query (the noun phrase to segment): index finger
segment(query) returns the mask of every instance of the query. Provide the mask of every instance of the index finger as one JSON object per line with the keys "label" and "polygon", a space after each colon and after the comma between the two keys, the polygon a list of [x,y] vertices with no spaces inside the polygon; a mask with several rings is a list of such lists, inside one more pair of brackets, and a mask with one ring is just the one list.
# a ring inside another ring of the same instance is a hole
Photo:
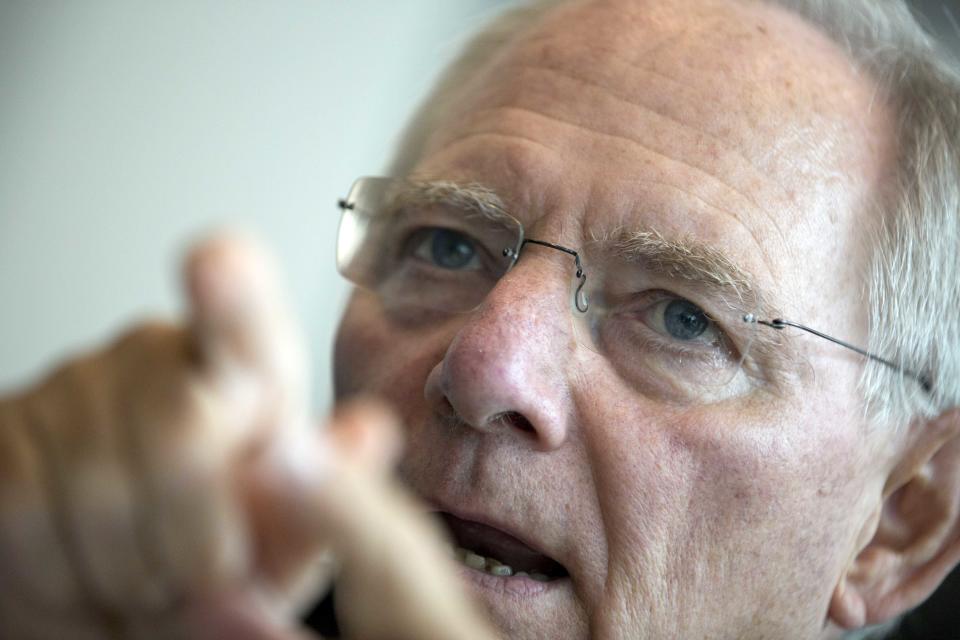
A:
{"label": "index finger", "polygon": [[272,257],[251,238],[236,232],[220,232],[194,246],[186,260],[184,278],[190,304],[190,327],[204,370],[214,384],[221,388],[235,405],[241,421],[272,422],[278,428],[307,428],[309,371],[305,338],[292,313],[289,297],[284,287],[278,266]]}

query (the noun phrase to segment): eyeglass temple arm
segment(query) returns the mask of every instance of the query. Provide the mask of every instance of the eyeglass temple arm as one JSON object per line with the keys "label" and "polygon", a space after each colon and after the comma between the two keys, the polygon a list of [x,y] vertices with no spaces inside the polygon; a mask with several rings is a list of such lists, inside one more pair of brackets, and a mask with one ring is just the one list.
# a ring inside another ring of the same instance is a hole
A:
{"label": "eyeglass temple arm", "polygon": [[886,359],[839,339],[823,333],[817,330],[798,323],[778,318],[769,321],[757,319],[748,313],[743,320],[747,322],[754,322],[778,330],[782,330],[788,326],[807,332],[855,352],[869,359],[882,364],[907,375],[917,380],[925,392],[930,393],[933,386],[932,381],[927,374],[919,374],[909,369],[900,366]]}

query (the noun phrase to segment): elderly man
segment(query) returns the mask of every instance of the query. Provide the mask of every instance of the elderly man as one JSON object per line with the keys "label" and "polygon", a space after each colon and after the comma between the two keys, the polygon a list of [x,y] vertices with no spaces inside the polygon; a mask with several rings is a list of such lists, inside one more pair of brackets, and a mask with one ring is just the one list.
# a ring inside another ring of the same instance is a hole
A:
{"label": "elderly man", "polygon": [[[507,14],[474,40],[444,78],[408,131],[391,178],[362,178],[343,201],[338,266],[357,286],[337,337],[337,396],[375,395],[396,408],[405,427],[402,479],[448,525],[468,588],[500,633],[511,638],[827,638],[897,618],[926,599],[960,560],[960,316],[960,81],[897,1],[582,0],[536,3]],[[261,259],[246,244],[218,239],[196,250],[186,272],[194,312],[185,329],[141,328],[104,353],[71,365],[43,385],[3,404],[3,563],[19,570],[3,591],[12,631],[28,637],[97,637],[109,630],[138,637],[187,619],[194,637],[287,637],[277,616],[293,605],[323,546],[342,564],[336,595],[349,626],[364,637],[486,637],[483,625],[448,586],[448,568],[409,507],[382,480],[390,448],[369,409],[353,409],[319,445],[303,424],[301,352]]]}

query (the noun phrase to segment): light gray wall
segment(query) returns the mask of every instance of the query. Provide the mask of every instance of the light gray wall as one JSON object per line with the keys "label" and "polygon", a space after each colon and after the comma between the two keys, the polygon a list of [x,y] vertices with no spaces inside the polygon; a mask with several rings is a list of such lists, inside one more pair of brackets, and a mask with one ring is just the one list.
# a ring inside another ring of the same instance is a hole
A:
{"label": "light gray wall", "polygon": [[463,36],[475,28],[499,3],[485,0],[0,0],[0,394],[35,378],[65,354],[100,344],[136,318],[175,314],[181,308],[176,271],[186,243],[205,230],[228,223],[254,229],[280,257],[313,342],[318,408],[329,404],[331,338],[347,290],[333,268],[336,197],[344,195],[354,177],[381,171],[402,123]]}

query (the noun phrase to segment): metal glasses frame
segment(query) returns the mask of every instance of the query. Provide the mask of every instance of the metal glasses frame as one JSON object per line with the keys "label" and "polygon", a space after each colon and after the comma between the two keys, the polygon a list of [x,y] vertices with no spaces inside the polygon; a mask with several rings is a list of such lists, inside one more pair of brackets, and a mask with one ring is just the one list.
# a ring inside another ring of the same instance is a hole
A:
{"label": "metal glasses frame", "polygon": [[589,301],[582,295],[582,291],[586,283],[586,274],[582,266],[581,260],[578,252],[572,249],[553,243],[532,239],[524,239],[521,244],[520,248],[516,250],[509,248],[503,250],[503,256],[511,259],[514,263],[518,260],[524,246],[528,244],[533,244],[548,247],[571,255],[575,259],[576,272],[575,276],[580,280],[574,296],[574,303],[578,311],[585,314],[589,309]]}
{"label": "metal glasses frame", "polygon": [[762,325],[777,330],[782,330],[788,327],[792,327],[806,332],[853,351],[867,358],[915,379],[926,393],[931,393],[933,389],[933,380],[928,374],[920,373],[896,364],[889,360],[844,341],[826,334],[810,327],[791,321],[778,318],[767,320],[758,319],[751,314],[747,314],[743,316],[744,322]]}

